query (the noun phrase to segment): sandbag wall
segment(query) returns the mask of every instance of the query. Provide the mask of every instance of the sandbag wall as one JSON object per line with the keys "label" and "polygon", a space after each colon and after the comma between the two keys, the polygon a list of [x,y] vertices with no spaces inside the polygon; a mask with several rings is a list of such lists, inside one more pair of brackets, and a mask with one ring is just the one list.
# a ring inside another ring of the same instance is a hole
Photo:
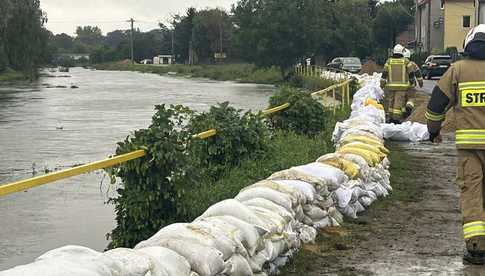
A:
{"label": "sandbag wall", "polygon": [[217,203],[209,208],[193,222],[173,224],[165,227],[149,239],[141,242],[134,249],[120,248],[101,253],[81,246],[68,246],[52,250],[37,258],[33,263],[1,272],[1,276],[31,275],[112,276],[155,276],[270,275],[277,274],[280,267],[284,266],[303,244],[313,242],[319,229],[331,226],[340,226],[345,216],[354,218],[380,197],[387,196],[391,189],[389,178],[387,151],[383,143],[383,134],[380,126],[385,120],[384,112],[378,102],[384,95],[379,86],[379,75],[359,77],[362,87],[354,96],[351,115],[349,119],[336,125],[333,137],[337,152],[324,155],[314,162],[275,173],[268,178],[245,188],[234,198]]}

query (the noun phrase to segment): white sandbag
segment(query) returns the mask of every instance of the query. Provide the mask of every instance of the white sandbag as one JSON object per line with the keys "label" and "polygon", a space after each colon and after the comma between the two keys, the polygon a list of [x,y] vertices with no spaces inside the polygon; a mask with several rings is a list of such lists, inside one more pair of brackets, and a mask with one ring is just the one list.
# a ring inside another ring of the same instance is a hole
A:
{"label": "white sandbag", "polygon": [[190,265],[186,259],[174,251],[167,248],[159,247],[148,247],[142,248],[137,250],[150,256],[157,261],[162,264],[164,268],[168,273],[169,276],[193,276],[194,274],[191,275],[191,269]]}
{"label": "white sandbag", "polygon": [[[169,275],[168,271],[163,267],[162,263],[151,256],[141,251],[132,249],[124,248],[117,248],[105,252],[104,255],[118,261],[123,264],[122,273],[123,276],[162,276]],[[190,268],[188,272],[186,275],[190,272]]]}
{"label": "white sandbag", "polygon": [[344,219],[342,213],[334,207],[332,207],[328,209],[329,217],[330,217],[334,219],[339,223],[343,223]]}
{"label": "white sandbag", "polygon": [[218,227],[226,233],[230,235],[232,234],[234,240],[239,240],[244,246],[247,251],[249,256],[253,256],[258,251],[262,249],[264,245],[262,237],[267,235],[268,231],[264,229],[248,223],[237,218],[232,216],[217,216],[213,217],[205,218],[200,218],[195,221],[198,222],[206,222]]}
{"label": "white sandbag", "polygon": [[367,208],[372,205],[372,204],[374,201],[371,197],[367,196],[366,196],[359,198],[359,202],[366,208]]}
{"label": "white sandbag", "polygon": [[290,212],[293,210],[293,206],[297,205],[297,201],[292,201],[291,197],[288,195],[274,190],[269,188],[263,187],[256,187],[242,191],[234,198],[241,202],[249,200],[255,198],[263,198],[271,201],[274,203],[283,207]]}
{"label": "white sandbag", "polygon": [[199,227],[185,223],[176,223],[167,226],[158,231],[158,232],[147,240],[141,242],[136,246],[139,248],[154,246],[161,246],[164,240],[176,239],[178,240],[196,243],[208,247],[216,249],[223,254],[223,259],[226,260],[230,258],[236,251],[236,247],[235,243],[225,236],[216,237],[209,232]]}
{"label": "white sandbag", "polygon": [[358,201],[357,200],[354,204],[353,202],[353,206],[356,211],[357,214],[362,212],[366,210],[365,209],[363,205]]}
{"label": "white sandbag", "polygon": [[347,188],[349,187],[342,186],[334,192],[337,200],[337,206],[342,209],[343,209],[348,206],[351,201],[352,197],[352,189]]}
{"label": "white sandbag", "polygon": [[226,272],[226,275],[231,276],[253,276],[253,273],[247,259],[240,255],[236,254],[231,257],[229,261],[232,263],[232,269],[228,272]]}
{"label": "white sandbag", "polygon": [[325,228],[331,226],[332,226],[332,222],[330,217],[326,217],[318,221],[314,222],[313,228],[314,226],[316,229],[320,229]]}
{"label": "white sandbag", "polygon": [[284,232],[286,228],[289,224],[285,220],[285,219],[280,216],[276,213],[264,208],[260,207],[253,206],[249,206],[248,208],[253,211],[255,215],[259,217],[261,220],[265,222],[265,227],[270,230],[270,233],[273,234],[277,233],[280,234]]}
{"label": "white sandbag", "polygon": [[348,178],[342,170],[321,163],[316,162],[301,166],[293,167],[292,169],[314,176],[324,181],[330,191],[336,190],[340,185],[348,180]]}
{"label": "white sandbag", "polygon": [[288,195],[291,197],[293,205],[298,204],[306,203],[306,199],[305,195],[300,192],[299,190],[287,185],[281,184],[276,181],[268,180],[262,180],[264,181],[260,181],[241,190],[242,191],[258,187],[262,187],[269,188],[274,190]]}
{"label": "white sandbag", "polygon": [[304,195],[306,199],[304,203],[313,202],[316,194],[316,191],[314,187],[310,184],[306,182],[298,180],[277,180],[273,181],[275,182],[292,187],[298,190]]}
{"label": "white sandbag", "polygon": [[47,252],[39,257],[32,263],[15,267],[11,269],[0,272],[0,276],[39,276],[37,275],[62,276],[68,275],[77,276],[83,276],[87,275],[98,276],[117,276],[122,275],[122,270],[123,266],[120,262],[105,256],[101,253],[82,246],[65,246]]}
{"label": "white sandbag", "polygon": [[304,243],[310,243],[315,241],[317,234],[317,232],[315,228],[309,226],[303,225],[299,230],[299,236],[300,240]]}
{"label": "white sandbag", "polygon": [[328,212],[316,206],[311,206],[311,208],[306,212],[305,213],[308,217],[312,219],[312,221],[317,221],[322,219],[328,216]]}
{"label": "white sandbag", "polygon": [[269,200],[262,198],[254,198],[249,200],[241,202],[245,205],[249,207],[250,206],[265,208],[266,209],[276,213],[285,219],[287,223],[295,219],[295,215],[291,213],[283,207]]}
{"label": "white sandbag", "polygon": [[410,141],[412,142],[425,141],[429,139],[429,134],[427,130],[427,125],[413,122],[405,122],[401,124],[381,124],[382,129],[384,134],[384,138],[391,140],[400,141]]}
{"label": "white sandbag", "polygon": [[[224,273],[231,270],[231,264],[224,261],[222,252],[214,248],[199,244],[192,241],[173,239],[163,239],[158,241],[157,246],[165,247],[174,251],[186,259],[190,264],[192,270],[196,272],[201,276],[211,276]],[[137,245],[136,249],[142,248]]]}
{"label": "white sandbag", "polygon": [[357,217],[357,212],[355,208],[351,203],[343,208],[339,208],[339,211],[344,215],[351,218],[356,219]]}
{"label": "white sandbag", "polygon": [[[251,210],[240,202],[241,201],[247,200],[251,199],[255,197],[260,197],[266,198],[270,200],[280,201],[290,205],[289,209],[291,210],[291,201],[288,196],[270,189],[264,188],[256,188],[240,193],[236,199],[230,199],[222,201],[213,205],[206,210],[198,219],[217,216],[232,216],[251,224],[258,226],[265,229],[265,223],[258,218]],[[251,192],[257,192],[253,190],[259,190],[258,196],[251,196]],[[266,197],[262,197],[265,195],[265,192],[269,193],[270,195]],[[268,230],[265,231],[269,232]]]}
{"label": "white sandbag", "polygon": [[318,194],[324,195],[329,193],[328,190],[327,180],[316,177],[310,174],[305,173],[299,170],[295,170],[293,167],[289,169],[285,170],[274,173],[267,179],[275,181],[280,180],[296,180],[305,182],[311,184],[315,189]]}

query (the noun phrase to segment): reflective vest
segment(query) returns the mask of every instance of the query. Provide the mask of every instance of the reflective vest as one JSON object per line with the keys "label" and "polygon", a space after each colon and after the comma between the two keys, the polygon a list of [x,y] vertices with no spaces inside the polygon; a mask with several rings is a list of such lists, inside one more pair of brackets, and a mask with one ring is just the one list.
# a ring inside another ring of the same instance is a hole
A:
{"label": "reflective vest", "polygon": [[386,85],[386,89],[391,90],[408,90],[411,86],[409,78],[409,61],[405,58],[389,58],[385,65],[385,68],[388,73]]}
{"label": "reflective vest", "polygon": [[463,81],[458,83],[457,104],[455,109],[457,118],[456,143],[459,148],[480,148],[485,147],[485,72],[483,76],[483,81]]}

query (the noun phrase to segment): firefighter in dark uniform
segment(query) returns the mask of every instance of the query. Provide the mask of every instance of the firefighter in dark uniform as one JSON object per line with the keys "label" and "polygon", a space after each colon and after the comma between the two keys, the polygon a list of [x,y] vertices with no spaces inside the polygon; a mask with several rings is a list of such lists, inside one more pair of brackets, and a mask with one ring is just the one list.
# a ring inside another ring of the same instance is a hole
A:
{"label": "firefighter in dark uniform", "polygon": [[442,122],[448,109],[453,108],[456,116],[456,144],[458,156],[457,165],[457,183],[461,191],[460,200],[460,206],[462,214],[464,239],[466,244],[466,251],[464,257],[464,262],[474,264],[485,264],[485,128],[485,24],[481,24],[471,30],[465,38],[464,47],[466,58],[453,64],[444,75],[433,90],[426,115],[431,142],[441,142],[440,130]]}

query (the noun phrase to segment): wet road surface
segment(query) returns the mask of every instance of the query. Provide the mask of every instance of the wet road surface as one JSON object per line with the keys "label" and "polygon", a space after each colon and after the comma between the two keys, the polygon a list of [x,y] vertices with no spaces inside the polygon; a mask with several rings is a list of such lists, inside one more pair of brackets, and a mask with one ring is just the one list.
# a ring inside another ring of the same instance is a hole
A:
{"label": "wet road surface", "polygon": [[[205,110],[218,102],[230,101],[237,108],[259,110],[265,108],[269,97],[274,90],[273,86],[185,79],[129,72],[94,71],[75,68],[69,73],[55,73],[58,77],[43,77],[35,84],[0,84],[0,183],[6,183],[32,176],[32,171],[40,173],[45,170],[61,169],[82,163],[103,159],[114,153],[117,142],[125,138],[131,131],[149,126],[155,104],[183,104],[200,111]],[[113,207],[104,203],[109,195],[113,195],[114,188],[108,185],[109,181],[103,181],[103,172],[96,172],[0,198],[0,271],[30,261],[46,251],[67,244],[83,245],[98,250],[103,250],[108,243],[105,236],[115,225]],[[73,84],[79,89],[70,89]],[[66,86],[66,88],[55,88],[55,86]],[[65,75],[72,77],[59,77]]]}

